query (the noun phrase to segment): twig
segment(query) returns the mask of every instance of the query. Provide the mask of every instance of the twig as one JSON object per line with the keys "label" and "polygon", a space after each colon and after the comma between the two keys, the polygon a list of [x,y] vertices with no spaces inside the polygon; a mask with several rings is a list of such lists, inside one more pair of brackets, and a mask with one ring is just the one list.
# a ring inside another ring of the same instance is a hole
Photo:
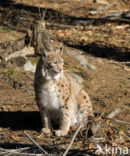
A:
{"label": "twig", "polygon": [[122,14],[122,13],[119,12],[119,13],[110,14],[106,16],[101,17],[101,19],[105,19],[114,18],[120,18]]}
{"label": "twig", "polygon": [[105,140],[105,137],[100,137],[102,138],[91,138],[91,139],[96,141]]}
{"label": "twig", "polygon": [[122,65],[121,66],[123,65],[126,66],[130,66],[130,62],[129,61],[125,62],[121,62],[110,60],[112,61],[104,61],[110,64]]}
{"label": "twig", "polygon": [[26,148],[21,148],[17,149],[17,151],[22,152],[26,150],[28,150],[32,147],[24,147]]}
{"label": "twig", "polygon": [[130,125],[130,122],[123,121],[119,120],[113,120],[116,122],[120,124],[125,124]]}
{"label": "twig", "polygon": [[75,138],[82,127],[81,123],[75,132],[73,137],[67,148],[63,154],[63,156],[66,156],[71,146],[74,141]]}
{"label": "twig", "polygon": [[110,113],[107,117],[107,118],[111,119],[115,116],[121,112],[121,108],[118,108],[116,109]]}
{"label": "twig", "polygon": [[87,138],[88,133],[89,129],[89,125],[86,130],[86,135],[85,133],[86,137]]}
{"label": "twig", "polygon": [[130,16],[130,12],[128,11],[126,12],[119,12],[112,14],[110,14],[106,16],[101,17],[101,18],[105,19],[114,18],[118,18],[116,19],[121,18],[128,18],[129,20]]}
{"label": "twig", "polygon": [[40,149],[44,154],[48,155],[48,154],[42,147],[38,145],[39,144],[35,142],[29,135],[30,134],[28,134],[24,131],[25,136],[30,139],[30,141]]}
{"label": "twig", "polygon": [[104,137],[96,138],[90,137],[92,138],[86,138],[87,141],[93,142],[103,140],[107,139]]}
{"label": "twig", "polygon": [[45,20],[45,16],[47,11],[47,9],[46,7],[42,17],[42,20]]}
{"label": "twig", "polygon": [[[38,154],[26,153],[13,152],[12,152],[7,155],[6,153],[6,156],[13,156],[11,155],[15,156],[19,156],[17,155],[24,156],[43,156],[43,154]],[[5,156],[4,154],[3,156]]]}
{"label": "twig", "polygon": [[3,156],[1,155],[6,156],[4,155],[8,156],[12,155],[17,156],[19,155],[24,156],[43,156],[43,154],[38,154],[34,153],[36,154],[28,153],[24,153],[18,152],[19,150],[20,149],[16,150],[12,149],[14,150],[12,150],[0,148],[0,155]]}

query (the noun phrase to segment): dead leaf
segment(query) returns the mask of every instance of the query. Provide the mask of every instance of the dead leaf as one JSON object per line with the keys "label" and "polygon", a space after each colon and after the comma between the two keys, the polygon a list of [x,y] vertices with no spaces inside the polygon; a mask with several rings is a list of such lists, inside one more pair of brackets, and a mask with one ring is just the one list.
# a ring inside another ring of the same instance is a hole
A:
{"label": "dead leaf", "polygon": [[101,120],[102,119],[100,115],[99,117],[94,118],[94,121],[97,122]]}
{"label": "dead leaf", "polygon": [[95,147],[93,143],[90,143],[89,145],[89,149],[93,149]]}
{"label": "dead leaf", "polygon": [[17,136],[13,135],[10,137],[15,141],[19,141],[21,139]]}

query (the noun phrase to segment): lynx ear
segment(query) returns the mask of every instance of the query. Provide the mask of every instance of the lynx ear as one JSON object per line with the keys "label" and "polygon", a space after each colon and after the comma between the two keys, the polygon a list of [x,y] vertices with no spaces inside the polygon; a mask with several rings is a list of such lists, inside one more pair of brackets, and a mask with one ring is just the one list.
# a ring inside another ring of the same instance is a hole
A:
{"label": "lynx ear", "polygon": [[48,55],[45,50],[43,43],[42,46],[43,49],[42,52],[42,57],[46,58],[47,56],[48,58]]}
{"label": "lynx ear", "polygon": [[61,44],[60,47],[56,52],[56,53],[61,54],[63,53],[63,46]]}
{"label": "lynx ear", "polygon": [[42,51],[41,58],[44,64],[45,62],[45,58],[49,57],[48,56],[48,54],[44,51]]}

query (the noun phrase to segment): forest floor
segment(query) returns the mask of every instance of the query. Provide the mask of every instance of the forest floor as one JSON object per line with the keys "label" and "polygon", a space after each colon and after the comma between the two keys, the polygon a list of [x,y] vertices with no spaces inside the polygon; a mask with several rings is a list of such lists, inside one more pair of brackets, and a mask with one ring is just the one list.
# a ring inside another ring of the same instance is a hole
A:
{"label": "forest floor", "polygon": [[[76,138],[68,154],[69,155],[85,155],[100,154],[95,152],[98,144],[104,148],[106,144],[110,147],[129,147],[130,135],[130,63],[130,19],[126,17],[113,18],[107,19],[99,18],[110,14],[129,11],[130,2],[126,0],[118,0],[116,3],[111,0],[98,0],[95,3],[91,0],[43,0],[17,0],[11,1],[7,0],[0,2],[0,59],[16,51],[29,46],[29,42],[26,38],[27,31],[33,23],[33,21],[39,19],[44,13],[46,11],[44,18],[46,22],[48,32],[53,35],[53,37],[64,44],[66,51],[71,51],[83,56],[96,69],[86,68],[81,65],[82,61],[78,62],[76,58],[69,55],[65,52],[63,56],[65,61],[65,70],[78,75],[85,80],[81,83],[89,95],[92,102],[95,116],[95,124],[102,126],[99,133],[91,139],[87,139],[85,127],[82,129]],[[42,135],[40,131],[41,129],[41,123],[39,111],[36,103],[33,85],[34,77],[34,73],[24,70],[23,67],[26,62],[25,58],[19,58],[4,62],[0,62],[0,147],[9,149],[27,147],[31,147],[32,143],[28,140],[24,134],[24,130],[40,145],[49,153],[62,153],[66,148],[71,139],[77,127],[72,127],[68,135],[64,137],[57,137],[54,135]],[[106,118],[107,115],[120,107],[121,112],[115,116],[112,120]],[[37,62],[37,56],[29,56],[27,59],[32,61],[32,63]],[[124,123],[115,122],[118,120],[124,122]],[[97,137],[99,140],[93,140]],[[106,138],[100,141],[100,138]]]}

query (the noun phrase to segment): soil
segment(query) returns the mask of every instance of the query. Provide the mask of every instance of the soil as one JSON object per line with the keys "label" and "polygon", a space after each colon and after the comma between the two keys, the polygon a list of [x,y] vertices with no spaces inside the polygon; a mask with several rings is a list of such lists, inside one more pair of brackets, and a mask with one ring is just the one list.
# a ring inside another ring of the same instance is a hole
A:
{"label": "soil", "polygon": [[[55,12],[59,12],[54,16],[56,17],[55,24],[59,22],[57,15],[61,13],[62,20],[58,28],[51,29],[49,26],[48,30],[56,39],[62,41],[68,48],[76,53],[81,53],[87,57],[89,63],[95,66],[97,70],[86,69],[79,64],[75,59],[70,57],[64,51],[65,69],[66,70],[77,73],[84,78],[83,86],[89,95],[93,105],[95,117],[95,121],[98,122],[103,121],[107,126],[107,128],[102,127],[102,132],[112,129],[113,133],[109,133],[113,138],[107,140],[111,145],[119,143],[116,139],[119,137],[121,132],[127,137],[127,139],[123,138],[124,143],[120,143],[123,147],[128,147],[129,145],[128,141],[130,133],[129,119],[130,117],[130,67],[122,64],[123,63],[128,62],[130,57],[130,27],[128,22],[114,21],[108,21],[105,23],[101,23],[97,25],[91,24],[81,24],[74,26],[74,25],[68,29],[60,29],[61,24],[67,25],[67,24],[71,25],[71,17],[78,19],[89,18],[97,18],[115,12],[119,12],[128,11],[129,7],[128,6],[129,1],[125,1],[121,0],[108,10],[99,12],[95,9],[102,7],[105,7],[111,4],[112,0],[104,0],[99,2],[93,3],[93,1],[75,1],[63,0],[59,1],[55,0],[38,1],[21,0],[9,1],[0,2],[0,22],[4,23],[0,27],[0,43],[9,42],[9,37],[13,40],[18,40],[25,37],[27,33],[24,26],[24,21],[23,25],[17,21],[17,27],[15,30],[14,19],[8,20],[7,16],[12,17],[15,9],[20,12],[21,11],[20,6],[22,4],[22,13],[24,14],[28,13],[27,19],[32,18],[35,20],[38,13],[35,9],[32,11],[26,8],[30,7],[34,7],[38,9],[38,7],[48,8],[47,17],[44,18],[48,24],[51,20],[49,14],[50,8]],[[69,134],[65,137],[55,137],[55,135],[43,135],[40,131],[42,126],[41,123],[39,111],[36,103],[33,85],[34,79],[34,73],[24,71],[23,66],[25,60],[19,58],[19,61],[17,60],[5,62],[1,61],[0,66],[0,147],[7,148],[14,148],[27,147],[33,144],[29,141],[24,134],[24,130],[40,145],[42,145],[44,149],[51,153],[60,153],[64,151],[71,140],[75,130],[75,127],[71,128]],[[84,128],[78,135],[71,148],[71,153],[68,155],[92,155],[96,145],[92,142],[86,143],[85,140]],[[106,120],[101,115],[106,115],[119,107],[121,108],[121,112],[113,118],[115,119],[127,122],[129,124],[121,124]],[[15,41],[11,45],[21,48],[28,45],[25,40],[15,46]],[[6,54],[8,54],[9,49],[4,48],[4,55],[0,50],[0,59]],[[9,10],[11,11],[6,15],[5,20],[2,20],[3,12]],[[28,22],[26,30],[30,28],[30,23]],[[20,49],[15,48],[10,52],[18,50]],[[67,20],[63,17],[68,16]],[[12,4],[12,8],[8,6]],[[33,59],[37,58],[33,55]]]}

